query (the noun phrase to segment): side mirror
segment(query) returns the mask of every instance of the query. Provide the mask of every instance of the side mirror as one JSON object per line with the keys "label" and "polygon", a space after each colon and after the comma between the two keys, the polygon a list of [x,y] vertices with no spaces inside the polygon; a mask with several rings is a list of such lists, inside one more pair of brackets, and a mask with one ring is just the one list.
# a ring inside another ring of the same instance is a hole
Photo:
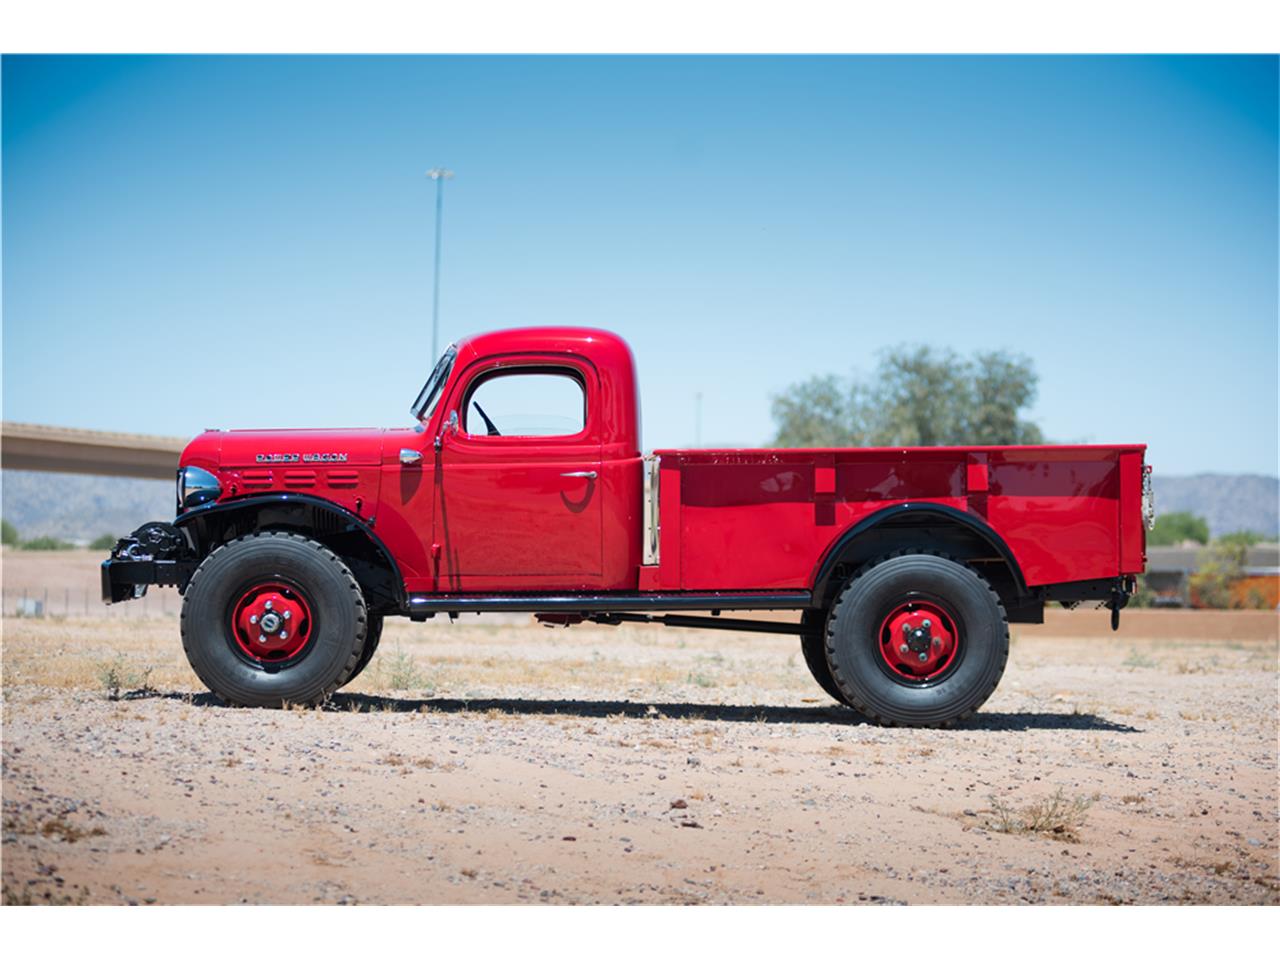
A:
{"label": "side mirror", "polygon": [[435,439],[434,446],[437,451],[441,449],[444,436],[447,434],[454,435],[459,432],[459,418],[456,410],[451,410],[444,426]]}

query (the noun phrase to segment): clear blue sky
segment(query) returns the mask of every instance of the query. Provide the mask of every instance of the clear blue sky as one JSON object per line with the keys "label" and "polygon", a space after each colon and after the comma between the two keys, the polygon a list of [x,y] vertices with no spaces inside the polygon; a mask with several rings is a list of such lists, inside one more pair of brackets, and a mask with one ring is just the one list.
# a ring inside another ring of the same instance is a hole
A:
{"label": "clear blue sky", "polygon": [[629,338],[639,358],[647,447],[693,443],[695,392],[703,391],[703,442],[756,445],[770,438],[769,395],[813,373],[869,371],[880,348],[904,342],[1027,352],[1042,376],[1034,417],[1055,441],[1148,441],[1157,471],[1277,472],[1277,59],[1273,57],[443,58],[253,58],[5,57],[3,65],[3,398],[5,419],[182,435],[210,426],[400,425],[429,368],[433,199],[425,169],[445,164],[458,172],[446,191],[442,342],[482,329],[547,322],[607,326]]}

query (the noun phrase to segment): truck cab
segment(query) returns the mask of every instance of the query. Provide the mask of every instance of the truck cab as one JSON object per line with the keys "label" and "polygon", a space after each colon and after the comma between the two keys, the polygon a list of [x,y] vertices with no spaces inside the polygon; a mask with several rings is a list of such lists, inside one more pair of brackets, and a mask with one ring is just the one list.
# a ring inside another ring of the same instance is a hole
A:
{"label": "truck cab", "polygon": [[636,590],[640,567],[643,475],[634,359],[624,340],[606,331],[563,328],[535,328],[474,336],[447,348],[412,411],[420,426],[413,430],[389,431],[384,446],[379,524],[385,536],[405,545],[401,553],[413,556],[404,578],[408,592],[469,593],[512,590],[589,591]]}

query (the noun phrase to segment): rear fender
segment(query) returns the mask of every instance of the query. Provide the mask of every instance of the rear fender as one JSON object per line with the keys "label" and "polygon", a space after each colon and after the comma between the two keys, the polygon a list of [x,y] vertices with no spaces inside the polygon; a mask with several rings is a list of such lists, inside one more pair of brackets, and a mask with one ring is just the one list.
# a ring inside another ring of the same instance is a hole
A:
{"label": "rear fender", "polygon": [[[1018,608],[1038,606],[1039,602],[1030,596],[1022,572],[1014,555],[1001,536],[980,518],[945,505],[905,503],[888,507],[861,520],[838,537],[816,567],[811,581],[814,604],[825,608],[839,589],[859,566],[895,550],[906,549],[933,550],[969,563],[991,583],[1013,618]],[[1032,617],[1037,612],[1028,608],[1027,615]]]}

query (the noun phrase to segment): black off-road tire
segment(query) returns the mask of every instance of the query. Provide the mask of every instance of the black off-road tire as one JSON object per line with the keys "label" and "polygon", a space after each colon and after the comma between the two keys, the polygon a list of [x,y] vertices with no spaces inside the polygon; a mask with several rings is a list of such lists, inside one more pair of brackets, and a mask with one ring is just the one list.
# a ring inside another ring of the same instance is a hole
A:
{"label": "black off-road tire", "polygon": [[805,611],[801,621],[804,631],[800,636],[802,653],[806,664],[811,674],[823,690],[841,705],[851,706],[836,684],[826,657],[826,611]]}
{"label": "black off-road tire", "polygon": [[345,687],[356,679],[368,665],[377,649],[383,628],[384,618],[382,614],[369,613],[364,644],[360,657],[350,675],[338,684],[340,688]]}
{"label": "black off-road tire", "polygon": [[[326,547],[301,535],[280,531],[268,531],[249,535],[215,549],[198,567],[185,592],[180,624],[184,650],[195,673],[214,694],[229,703],[245,706],[268,707],[322,703],[356,667],[364,647],[368,621],[365,602],[358,583],[344,562]],[[245,655],[237,643],[232,623],[234,605],[253,584],[270,581],[291,583],[306,594],[311,610],[310,638],[305,648],[283,664],[259,663]]]}
{"label": "black off-road tire", "polygon": [[[942,555],[919,552],[899,552],[865,565],[852,577],[833,606],[826,630],[826,655],[835,684],[848,703],[870,720],[885,725],[944,727],[971,716],[990,696],[1004,672],[1009,648],[1007,618],[999,597],[982,577],[962,563]],[[936,679],[917,683],[897,677],[881,653],[880,631],[886,615],[898,605],[917,600],[940,603],[950,611],[960,634],[953,663]]]}

